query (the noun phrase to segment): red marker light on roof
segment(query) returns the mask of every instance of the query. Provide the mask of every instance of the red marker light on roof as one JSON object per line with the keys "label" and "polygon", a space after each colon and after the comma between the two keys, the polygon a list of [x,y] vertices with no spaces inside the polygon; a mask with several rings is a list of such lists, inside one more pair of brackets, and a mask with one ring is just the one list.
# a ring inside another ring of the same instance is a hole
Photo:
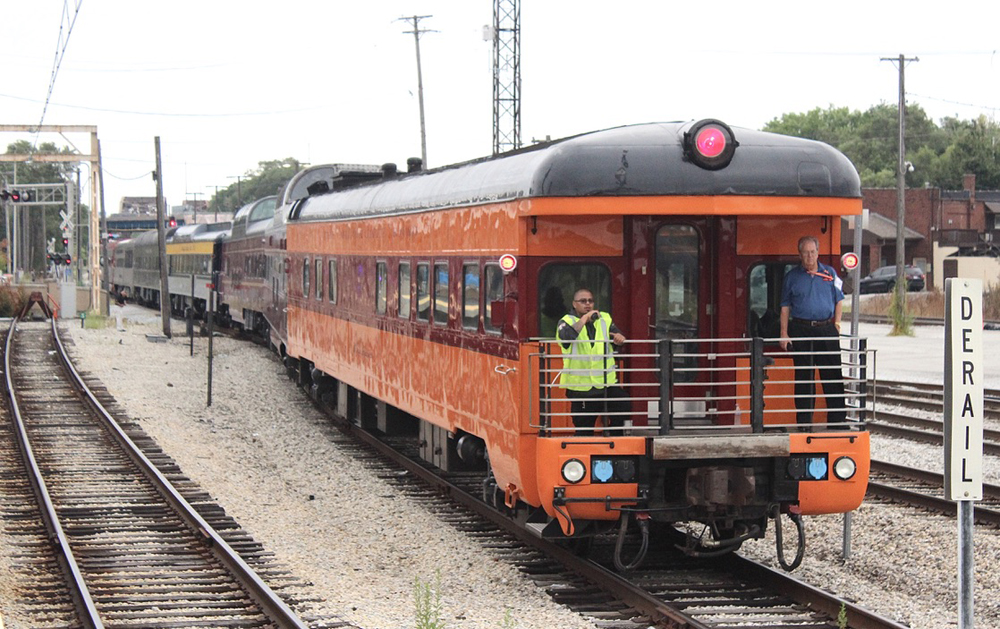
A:
{"label": "red marker light on roof", "polygon": [[701,130],[696,137],[695,144],[697,151],[704,156],[710,158],[718,157],[726,148],[726,139],[722,132],[716,127],[708,127]]}
{"label": "red marker light on roof", "polygon": [[695,123],[683,134],[682,147],[686,159],[700,167],[707,170],[719,170],[729,165],[739,144],[736,140],[732,129],[726,124],[714,119],[706,119]]}
{"label": "red marker light on roof", "polygon": [[856,253],[852,252],[848,252],[843,254],[841,258],[841,263],[843,267],[847,270],[854,270],[858,266],[860,261],[859,257]]}

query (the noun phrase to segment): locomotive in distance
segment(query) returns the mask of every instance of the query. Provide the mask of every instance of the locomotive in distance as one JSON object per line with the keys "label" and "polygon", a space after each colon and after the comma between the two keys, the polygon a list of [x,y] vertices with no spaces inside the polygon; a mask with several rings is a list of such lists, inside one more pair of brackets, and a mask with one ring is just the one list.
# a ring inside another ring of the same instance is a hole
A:
{"label": "locomotive in distance", "polygon": [[[862,212],[858,173],[843,155],[823,143],[727,126],[711,120],[634,125],[583,134],[494,157],[426,171],[413,159],[406,174],[389,167],[337,164],[312,167],[297,173],[278,195],[247,204],[230,225],[180,227],[167,233],[171,307],[204,311],[208,297],[190,286],[217,285],[219,319],[267,338],[300,384],[354,422],[387,436],[412,435],[420,442],[420,457],[446,471],[480,471],[485,500],[542,537],[583,538],[618,528],[619,536],[638,526],[640,546],[631,557],[614,557],[622,570],[639,563],[652,535],[673,534],[678,524],[690,531],[680,545],[690,554],[713,555],[735,550],[786,515],[798,526],[800,548],[789,569],[801,560],[804,532],[801,516],[851,511],[859,506],[869,481],[869,435],[865,425],[864,383],[870,377],[863,340],[845,337],[847,421],[826,422],[825,399],[816,395],[813,423],[796,423],[795,366],[778,345],[776,322],[784,273],[797,263],[796,243],[803,234],[818,238],[824,263],[834,265],[840,251],[841,217]],[[575,426],[566,388],[571,342],[556,342],[556,326],[583,287],[628,339],[620,346],[590,347],[601,359],[587,375],[620,385],[618,399],[604,400],[608,387],[593,388],[597,411]],[[160,298],[152,236],[116,243],[111,260],[112,292],[154,306]]]}

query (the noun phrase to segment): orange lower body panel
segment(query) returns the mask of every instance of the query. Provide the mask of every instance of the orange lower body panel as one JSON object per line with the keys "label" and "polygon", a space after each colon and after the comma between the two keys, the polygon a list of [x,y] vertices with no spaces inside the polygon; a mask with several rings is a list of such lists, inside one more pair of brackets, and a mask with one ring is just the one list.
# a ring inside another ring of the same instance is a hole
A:
{"label": "orange lower body panel", "polygon": [[[593,520],[617,520],[621,514],[617,507],[636,505],[638,487],[637,483],[602,483],[594,481],[591,474],[591,458],[605,456],[631,456],[642,457],[646,455],[646,439],[642,437],[617,437],[613,439],[596,436],[582,437],[538,437],[536,447],[537,489],[541,504],[548,515],[559,520],[564,533],[571,535],[574,531],[574,521]],[[587,471],[578,483],[570,483],[562,477],[563,466],[572,459],[581,461]],[[557,494],[561,494],[560,502],[565,499],[565,504],[555,504]]]}
{"label": "orange lower body panel", "polygon": [[[790,435],[791,441],[791,452],[795,454],[806,453],[827,454],[829,458],[828,480],[812,481],[799,482],[799,506],[803,515],[812,515],[847,512],[859,507],[867,490],[870,467],[870,449],[869,432],[832,431],[823,433],[799,433]],[[842,481],[834,475],[833,468],[836,461],[843,456],[849,456],[856,462],[857,468],[852,478]]]}

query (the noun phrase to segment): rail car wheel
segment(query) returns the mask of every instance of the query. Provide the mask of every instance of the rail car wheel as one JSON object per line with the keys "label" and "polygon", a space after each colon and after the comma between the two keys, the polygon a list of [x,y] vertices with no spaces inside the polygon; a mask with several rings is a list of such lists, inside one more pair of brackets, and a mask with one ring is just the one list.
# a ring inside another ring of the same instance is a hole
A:
{"label": "rail car wheel", "polygon": [[509,516],[513,515],[511,510],[506,506],[504,493],[498,486],[490,465],[487,454],[486,462],[487,468],[487,473],[483,480],[483,501],[488,505],[494,508],[499,512]]}
{"label": "rail car wheel", "polygon": [[565,538],[559,541],[559,544],[575,555],[585,558],[589,556],[593,546],[594,536],[588,534],[588,536]]}

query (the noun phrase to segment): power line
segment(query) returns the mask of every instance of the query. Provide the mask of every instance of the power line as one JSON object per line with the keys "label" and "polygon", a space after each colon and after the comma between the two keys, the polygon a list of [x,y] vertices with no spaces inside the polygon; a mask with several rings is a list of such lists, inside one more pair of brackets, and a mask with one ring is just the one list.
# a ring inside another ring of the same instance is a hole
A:
{"label": "power line", "polygon": [[[177,117],[206,118],[252,116],[273,115],[311,111],[322,109],[321,107],[312,107],[284,110],[253,112],[202,113],[181,113],[149,112],[130,110],[122,110],[106,108],[91,107],[79,105],[69,105],[61,103],[50,103],[55,106],[81,110],[144,116]],[[27,102],[42,102],[37,100],[6,94],[0,94],[0,97]]]}
{"label": "power line", "polygon": [[[39,123],[39,129],[42,127],[47,109],[54,87],[57,74],[65,55],[66,48],[83,0],[76,0],[76,7],[70,19],[69,12],[68,0],[64,0],[64,5],[60,25],[55,57],[49,86]],[[69,22],[68,28],[64,40],[63,35],[64,23]],[[40,132],[35,135],[35,143],[37,146],[37,142]]]}
{"label": "power line", "polygon": [[909,92],[910,97],[911,96],[959,106],[989,110],[995,112],[1000,110],[1000,107],[996,107],[971,103],[967,103],[945,99]]}

